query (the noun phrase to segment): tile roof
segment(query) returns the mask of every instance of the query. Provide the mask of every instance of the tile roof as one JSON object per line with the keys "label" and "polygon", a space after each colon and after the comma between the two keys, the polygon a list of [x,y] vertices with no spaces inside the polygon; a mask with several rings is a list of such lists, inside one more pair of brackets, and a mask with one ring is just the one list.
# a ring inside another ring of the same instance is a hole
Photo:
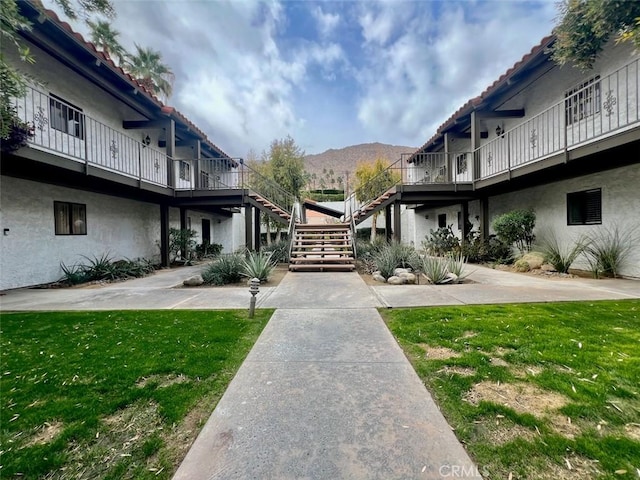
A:
{"label": "tile roof", "polygon": [[443,134],[445,130],[452,126],[458,118],[468,115],[480,105],[510,79],[530,62],[540,54],[545,52],[548,47],[556,40],[554,35],[545,36],[545,37],[517,62],[496,80],[483,91],[480,95],[469,100],[463,105],[443,123],[438,128],[435,134],[410,157],[406,162],[411,163],[417,154],[422,151],[433,143]]}
{"label": "tile roof", "polygon": [[121,67],[115,64],[108,54],[98,49],[92,42],[85,40],[83,36],[72,28],[70,24],[60,19],[55,11],[48,9],[42,9],[41,6],[33,5],[44,13],[48,19],[76,40],[79,44],[131,84],[137,91],[141,92],[157,106],[162,114],[169,116],[190,130],[194,132],[210,147],[224,157],[228,158],[235,166],[239,166],[233,159],[210,140],[208,139],[207,135],[185,116],[173,107],[166,105],[154,94]]}

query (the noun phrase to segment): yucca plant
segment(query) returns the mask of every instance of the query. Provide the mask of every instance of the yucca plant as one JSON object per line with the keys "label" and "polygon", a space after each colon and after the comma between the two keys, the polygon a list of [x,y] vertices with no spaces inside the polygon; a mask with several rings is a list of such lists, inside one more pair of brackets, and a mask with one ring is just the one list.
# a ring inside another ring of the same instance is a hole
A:
{"label": "yucca plant", "polygon": [[385,279],[387,279],[394,275],[394,271],[397,267],[397,258],[394,252],[388,247],[383,248],[374,255],[373,260],[375,267]]}
{"label": "yucca plant", "polygon": [[436,284],[449,283],[452,279],[449,275],[448,265],[449,267],[449,259],[442,257],[431,256],[425,255],[422,259],[420,270],[430,283]]}
{"label": "yucca plant", "polygon": [[570,267],[580,254],[582,254],[589,245],[589,241],[582,237],[569,246],[562,246],[554,230],[549,230],[540,234],[540,248],[544,256],[546,262],[553,266],[556,271],[567,274]]}
{"label": "yucca plant", "polygon": [[85,267],[90,280],[112,280],[118,278],[117,271],[117,266],[113,265],[112,259],[108,253],[105,253],[100,256],[96,256],[92,258],[85,256],[83,258],[87,259],[89,263]]}
{"label": "yucca plant", "polygon": [[84,265],[79,265],[75,264],[71,266],[67,266],[63,263],[60,265],[64,275],[60,281],[63,281],[71,285],[75,285],[89,281],[89,276]]}
{"label": "yucca plant", "polygon": [[453,253],[448,256],[447,268],[450,273],[454,274],[457,278],[457,283],[467,277],[469,273],[464,271],[467,260],[465,256],[461,253]]}
{"label": "yucca plant", "polygon": [[624,265],[638,240],[637,227],[633,227],[623,232],[622,232],[617,224],[609,228],[602,227],[597,231],[587,234],[588,243],[584,250],[592,272],[596,279],[603,275],[615,277],[619,275],[620,270]]}
{"label": "yucca plant", "polygon": [[288,240],[279,240],[281,241],[273,242],[269,245],[267,245],[262,247],[262,251],[268,253],[272,253],[272,261],[276,263],[288,263],[289,259],[290,241]]}
{"label": "yucca plant", "polygon": [[266,282],[277,264],[272,260],[273,252],[263,253],[249,251],[243,262],[242,267],[242,274],[249,278],[257,278],[262,282]]}

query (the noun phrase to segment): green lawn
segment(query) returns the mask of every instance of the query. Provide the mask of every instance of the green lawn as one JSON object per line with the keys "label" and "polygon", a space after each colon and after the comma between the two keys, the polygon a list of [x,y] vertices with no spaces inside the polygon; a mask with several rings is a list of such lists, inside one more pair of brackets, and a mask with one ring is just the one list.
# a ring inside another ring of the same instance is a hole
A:
{"label": "green lawn", "polygon": [[474,306],[386,310],[382,312],[390,328],[457,434],[487,478],[572,479],[637,479],[640,474],[640,300],[620,301]]}
{"label": "green lawn", "polygon": [[208,417],[273,312],[269,310],[258,310],[254,319],[248,319],[245,311],[145,311],[8,313],[1,316],[0,441],[2,478],[90,478],[119,479],[170,478],[202,425]]}

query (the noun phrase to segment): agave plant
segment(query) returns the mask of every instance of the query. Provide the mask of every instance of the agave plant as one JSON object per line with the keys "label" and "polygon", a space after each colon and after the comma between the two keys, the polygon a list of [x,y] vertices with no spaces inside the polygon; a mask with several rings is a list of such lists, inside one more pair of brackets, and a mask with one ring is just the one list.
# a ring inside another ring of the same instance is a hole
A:
{"label": "agave plant", "polygon": [[465,272],[465,266],[467,262],[467,258],[461,253],[453,253],[448,256],[447,270],[452,274],[456,276],[458,282],[468,276],[469,272]]}
{"label": "agave plant", "polygon": [[425,255],[422,259],[421,271],[431,284],[439,284],[451,282],[453,279],[449,274],[448,265],[449,267],[449,259],[442,257],[431,256]]}
{"label": "agave plant", "polygon": [[242,255],[237,253],[227,255],[223,255],[218,258],[207,266],[202,273],[203,281],[208,284],[222,285],[239,282],[242,277],[243,265],[244,259]]}
{"label": "agave plant", "polygon": [[562,246],[554,230],[544,231],[540,236],[540,246],[546,261],[553,266],[556,271],[563,273],[567,273],[569,269],[578,256],[584,252],[588,248],[589,243],[585,238],[581,238],[574,242],[572,246]]}
{"label": "agave plant", "polygon": [[276,262],[272,260],[273,252],[263,253],[249,251],[242,264],[242,275],[243,275],[249,278],[257,278],[262,282],[266,281],[276,266]]}

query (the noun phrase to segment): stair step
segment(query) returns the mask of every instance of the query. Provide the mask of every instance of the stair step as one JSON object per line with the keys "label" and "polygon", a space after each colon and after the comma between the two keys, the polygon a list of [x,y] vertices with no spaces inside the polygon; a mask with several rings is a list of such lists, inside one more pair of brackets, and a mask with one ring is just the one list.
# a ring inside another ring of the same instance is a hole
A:
{"label": "stair step", "polygon": [[352,271],[355,269],[355,265],[351,264],[311,264],[297,265],[293,264],[289,266],[289,270],[294,271],[320,271],[318,272],[327,271]]}
{"label": "stair step", "polygon": [[335,264],[352,263],[355,259],[352,257],[346,257],[324,258],[306,258],[292,258],[290,264],[314,264],[316,263],[321,264]]}
{"label": "stair step", "polygon": [[314,238],[319,237],[341,237],[350,236],[350,232],[346,231],[348,232],[324,233],[299,232],[295,234],[297,235],[295,236],[304,237],[310,237]]}
{"label": "stair step", "polygon": [[324,258],[343,256],[347,255],[352,256],[354,252],[351,250],[346,251],[326,252],[299,252],[295,251],[291,253],[291,258],[315,258],[326,257]]}

